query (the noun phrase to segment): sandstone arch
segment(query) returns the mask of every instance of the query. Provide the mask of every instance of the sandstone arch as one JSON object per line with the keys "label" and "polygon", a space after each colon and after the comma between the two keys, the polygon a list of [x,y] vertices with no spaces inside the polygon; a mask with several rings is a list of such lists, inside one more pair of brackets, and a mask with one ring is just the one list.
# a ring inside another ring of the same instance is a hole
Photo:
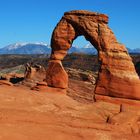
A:
{"label": "sandstone arch", "polygon": [[134,66],[125,46],[117,42],[116,38],[111,30],[107,25],[108,21],[108,17],[106,15],[87,11],[80,10],[78,11],[74,11],[66,12],[60,21],[57,25],[53,32],[51,43],[52,51],[50,60],[47,72],[46,80],[49,85],[55,87],[63,88],[67,88],[68,84],[68,77],[61,63],[61,62],[67,53],[67,50],[70,48],[73,41],[77,36],[84,35],[86,40],[90,41],[93,46],[98,50],[98,58],[101,63],[101,67],[99,71],[99,75],[95,91],[95,94],[100,94],[110,96],[125,98],[136,99],[140,99],[140,81],[138,76],[135,70]]}

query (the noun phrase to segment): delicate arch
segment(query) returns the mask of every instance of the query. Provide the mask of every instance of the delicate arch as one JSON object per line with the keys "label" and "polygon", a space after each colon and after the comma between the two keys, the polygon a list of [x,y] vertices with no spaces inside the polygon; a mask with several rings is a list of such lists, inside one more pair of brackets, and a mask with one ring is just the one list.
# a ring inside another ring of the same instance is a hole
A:
{"label": "delicate arch", "polygon": [[60,21],[57,25],[53,32],[51,42],[52,51],[50,60],[47,72],[46,80],[49,85],[55,87],[63,88],[67,88],[68,84],[68,77],[61,63],[61,59],[62,61],[66,55],[69,48],[70,48],[73,41],[77,36],[82,35],[89,41],[90,41],[93,46],[97,49],[98,53],[98,58],[101,63],[101,67],[99,71],[99,75],[95,91],[95,94],[99,94],[112,96],[126,98],[136,99],[140,99],[139,86],[140,88],[140,81],[138,76],[135,70],[134,66],[125,46],[117,42],[116,38],[111,30],[107,25],[108,21],[108,17],[106,15],[87,11],[79,10],[81,11],[76,11],[66,12]]}

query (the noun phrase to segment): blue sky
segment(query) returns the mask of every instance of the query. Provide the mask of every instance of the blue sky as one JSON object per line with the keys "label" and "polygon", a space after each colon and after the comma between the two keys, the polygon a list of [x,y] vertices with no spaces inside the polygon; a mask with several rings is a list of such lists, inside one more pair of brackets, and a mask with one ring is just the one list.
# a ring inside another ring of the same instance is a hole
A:
{"label": "blue sky", "polygon": [[[140,48],[140,7],[139,9],[140,4],[140,0],[0,0],[0,48],[10,44],[18,42],[42,42],[50,44],[51,35],[54,28],[59,21],[65,11],[75,10],[79,10],[81,9],[93,11],[107,14],[109,17],[109,26],[113,31],[117,37],[118,41],[126,45],[126,47],[133,48]],[[87,42],[82,38],[75,40],[74,44],[81,46],[86,45]]]}

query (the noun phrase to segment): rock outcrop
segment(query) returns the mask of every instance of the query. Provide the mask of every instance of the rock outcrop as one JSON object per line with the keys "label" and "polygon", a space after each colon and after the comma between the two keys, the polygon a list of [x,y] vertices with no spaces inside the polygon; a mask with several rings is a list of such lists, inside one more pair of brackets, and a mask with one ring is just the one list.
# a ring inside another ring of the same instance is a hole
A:
{"label": "rock outcrop", "polygon": [[96,74],[98,73],[89,72],[78,69],[68,68],[66,68],[66,72],[67,72],[70,79],[74,79],[75,80],[89,82],[93,84],[94,86],[96,83],[96,79],[98,75]]}
{"label": "rock outcrop", "polygon": [[12,86],[14,85],[10,82],[6,80],[0,80],[0,85],[5,85]]}
{"label": "rock outcrop", "polygon": [[[58,24],[53,32],[52,37],[51,43],[52,51],[50,63],[48,68],[48,72],[46,78],[48,85],[55,87],[66,88],[68,83],[67,76],[65,72],[61,63],[61,59],[62,61],[66,55],[68,50],[71,46],[73,41],[79,36],[81,35],[85,36],[86,40],[90,41],[93,46],[97,49],[98,53],[99,60],[101,64],[99,72],[99,76],[97,82],[96,88],[95,89],[95,93],[98,94],[123,98],[140,99],[140,81],[138,76],[135,70],[134,65],[131,58],[128,53],[126,47],[118,42],[114,34],[107,24],[108,22],[108,16],[103,14],[96,13],[87,11],[81,10],[77,11],[66,12]],[[59,66],[58,67],[58,62],[59,61]],[[58,82],[53,82],[56,80]],[[53,60],[53,65],[52,63]]]}
{"label": "rock outcrop", "polygon": [[35,64],[36,65],[32,65],[28,63],[25,65],[25,69],[24,78],[23,84],[27,86],[32,87],[36,86],[37,84],[41,82],[41,83],[45,80],[46,74],[46,70],[43,66]]}
{"label": "rock outcrop", "polygon": [[54,87],[59,88],[67,88],[68,86],[68,76],[62,65],[61,61],[59,60],[51,60],[49,63],[47,73],[46,72],[47,78],[47,84]]}
{"label": "rock outcrop", "polygon": [[23,74],[13,73],[6,73],[8,74],[4,74],[0,76],[0,85],[7,85],[11,86],[15,84],[17,84],[23,81],[24,77],[24,75]]}

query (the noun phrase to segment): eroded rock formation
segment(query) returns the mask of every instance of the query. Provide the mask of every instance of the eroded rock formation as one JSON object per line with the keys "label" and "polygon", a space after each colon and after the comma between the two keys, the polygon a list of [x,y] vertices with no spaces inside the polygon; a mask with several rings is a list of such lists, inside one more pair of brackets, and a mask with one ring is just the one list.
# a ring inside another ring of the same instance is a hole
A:
{"label": "eroded rock formation", "polygon": [[104,95],[125,98],[136,99],[140,99],[140,81],[128,52],[124,45],[120,44],[117,40],[114,34],[107,24],[108,22],[108,16],[102,14],[86,11],[81,10],[77,11],[66,12],[60,21],[57,25],[53,33],[51,43],[52,51],[50,63],[47,72],[46,80],[49,86],[62,88],[66,88],[68,84],[68,77],[61,63],[61,59],[62,61],[66,55],[68,50],[71,46],[73,41],[79,36],[81,35],[85,36],[86,40],[90,41],[93,46],[97,49],[98,53],[99,60],[101,65],[99,72],[99,76],[97,82],[96,88],[95,89],[95,93]]}
{"label": "eroded rock formation", "polygon": [[36,86],[38,83],[42,83],[45,79],[46,74],[46,70],[43,66],[35,64],[36,65],[32,65],[28,63],[25,65],[25,68],[24,79],[23,83],[24,85],[32,87]]}
{"label": "eroded rock formation", "polygon": [[47,76],[47,83],[49,83],[49,85],[54,87],[61,88],[67,88],[68,86],[68,76],[62,65],[61,61],[59,60],[52,60],[49,62],[49,66],[47,67],[49,67],[46,74]]}

